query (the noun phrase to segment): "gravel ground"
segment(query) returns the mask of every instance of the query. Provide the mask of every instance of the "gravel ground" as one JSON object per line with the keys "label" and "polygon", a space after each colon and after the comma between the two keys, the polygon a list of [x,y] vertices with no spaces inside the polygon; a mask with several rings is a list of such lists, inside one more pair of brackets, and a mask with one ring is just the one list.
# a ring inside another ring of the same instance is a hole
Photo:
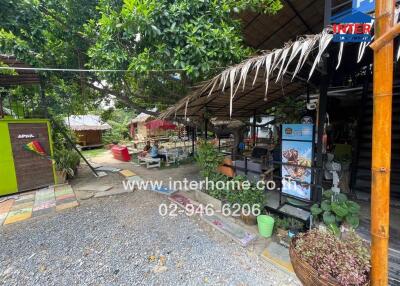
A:
{"label": "gravel ground", "polygon": [[159,203],[169,203],[163,195],[142,191],[112,197],[83,201],[80,207],[44,217],[39,217],[20,223],[0,228],[0,285],[292,285],[296,283],[290,276],[258,258],[207,225],[197,217],[187,217],[183,215],[176,217],[161,217],[158,212]]}

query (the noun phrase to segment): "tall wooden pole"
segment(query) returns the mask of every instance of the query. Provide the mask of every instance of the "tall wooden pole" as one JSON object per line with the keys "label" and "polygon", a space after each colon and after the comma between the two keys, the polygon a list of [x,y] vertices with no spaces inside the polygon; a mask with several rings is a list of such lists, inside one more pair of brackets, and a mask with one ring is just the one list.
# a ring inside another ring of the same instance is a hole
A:
{"label": "tall wooden pole", "polygon": [[[371,254],[371,285],[375,286],[388,285],[388,253],[389,231],[389,212],[390,190],[391,149],[392,101],[393,77],[393,40],[389,40],[380,50],[374,50],[373,93],[373,119],[372,142],[372,167],[371,204],[371,235],[372,239]],[[384,34],[391,29],[393,24],[394,4],[395,0],[376,0],[375,15],[375,38],[378,39]]]}

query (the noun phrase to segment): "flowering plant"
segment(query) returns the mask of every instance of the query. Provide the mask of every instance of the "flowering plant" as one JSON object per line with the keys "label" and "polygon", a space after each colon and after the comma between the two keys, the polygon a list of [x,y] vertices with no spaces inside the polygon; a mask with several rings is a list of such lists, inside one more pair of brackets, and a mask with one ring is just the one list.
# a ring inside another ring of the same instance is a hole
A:
{"label": "flowering plant", "polygon": [[353,231],[349,232],[345,237],[341,239],[329,232],[325,232],[315,229],[305,233],[300,234],[296,237],[294,248],[296,252],[300,257],[317,271],[321,276],[326,278],[331,277],[335,279],[340,285],[347,286],[353,286],[364,285],[369,281],[370,261],[370,252],[364,241]]}

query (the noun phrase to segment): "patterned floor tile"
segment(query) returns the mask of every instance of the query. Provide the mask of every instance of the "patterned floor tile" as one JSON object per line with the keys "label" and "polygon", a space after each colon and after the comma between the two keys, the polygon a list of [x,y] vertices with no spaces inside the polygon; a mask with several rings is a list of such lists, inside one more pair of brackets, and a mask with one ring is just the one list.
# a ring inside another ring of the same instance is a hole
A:
{"label": "patterned floor tile", "polygon": [[52,208],[56,206],[56,201],[48,201],[50,202],[45,202],[34,206],[33,209],[33,211],[37,211],[45,209]]}
{"label": "patterned floor tile", "polygon": [[28,208],[32,208],[34,203],[32,200],[31,202],[19,203],[15,203],[11,209],[11,211],[23,209]]}
{"label": "patterned floor tile", "polygon": [[69,194],[67,194],[59,196],[56,197],[56,199],[57,201],[66,199],[70,198],[74,198],[76,201],[75,194],[73,193]]}
{"label": "patterned floor tile", "polygon": [[56,206],[56,211],[59,211],[74,207],[76,207],[80,204],[76,201],[72,201],[74,202],[71,202],[59,205]]}
{"label": "patterned floor tile", "polygon": [[1,214],[0,215],[0,225],[2,225],[6,218],[8,214],[9,213],[3,213]]}
{"label": "patterned floor tile", "polygon": [[125,177],[129,177],[137,175],[135,173],[129,170],[123,170],[119,172],[121,173],[119,174],[121,174]]}
{"label": "patterned floor tile", "polygon": [[70,188],[56,189],[55,194],[56,197],[68,194],[74,193],[72,189],[73,188],[68,187]]}
{"label": "patterned floor tile", "polygon": [[56,205],[61,205],[63,204],[72,202],[77,201],[76,197],[74,195],[74,197],[62,199],[63,200],[58,200],[56,201]]}
{"label": "patterned floor tile", "polygon": [[10,211],[7,217],[4,222],[4,226],[5,225],[28,219],[32,216],[32,208],[26,208],[24,209],[17,210],[13,211]]}
{"label": "patterned floor tile", "polygon": [[11,200],[7,200],[0,203],[0,214],[7,213],[8,213],[15,202],[15,200],[13,199],[9,199]]}
{"label": "patterned floor tile", "polygon": [[55,204],[54,207],[41,209],[35,210],[32,212],[32,217],[36,217],[49,214],[54,213],[55,213],[56,209],[55,208]]}

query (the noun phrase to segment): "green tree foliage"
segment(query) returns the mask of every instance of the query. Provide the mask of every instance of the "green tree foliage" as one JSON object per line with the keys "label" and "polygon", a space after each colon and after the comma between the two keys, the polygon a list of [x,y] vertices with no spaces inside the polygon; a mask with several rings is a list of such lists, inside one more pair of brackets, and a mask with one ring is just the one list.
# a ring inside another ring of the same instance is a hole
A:
{"label": "green tree foliage", "polygon": [[129,124],[132,118],[135,117],[135,113],[127,110],[121,109],[110,109],[102,112],[101,117],[103,121],[108,123],[112,128],[111,130],[107,131],[103,134],[103,143],[108,144],[115,142],[120,142],[129,139]]}
{"label": "green tree foliage", "polygon": [[244,45],[241,33],[240,20],[234,15],[246,9],[272,14],[281,8],[281,0],[176,0],[123,0],[0,0],[0,53],[14,55],[18,58],[37,67],[105,69],[130,70],[126,72],[108,73],[104,72],[78,73],[51,72],[41,73],[46,80],[47,94],[51,96],[57,94],[68,94],[71,101],[82,103],[90,102],[94,105],[104,98],[112,95],[121,102],[138,111],[142,111],[151,106],[157,105],[161,108],[174,102],[187,92],[187,88],[194,83],[209,77],[216,73],[222,68],[240,61],[254,52]]}

